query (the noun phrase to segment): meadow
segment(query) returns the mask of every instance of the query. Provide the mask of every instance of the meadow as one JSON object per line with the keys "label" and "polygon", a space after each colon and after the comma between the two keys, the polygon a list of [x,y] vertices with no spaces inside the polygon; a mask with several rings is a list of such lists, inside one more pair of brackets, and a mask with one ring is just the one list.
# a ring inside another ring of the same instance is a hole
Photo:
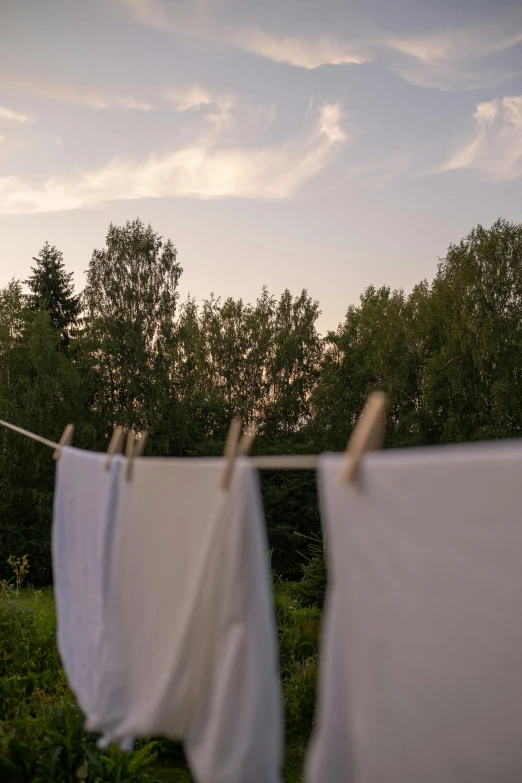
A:
{"label": "meadow", "polygon": [[[187,783],[192,780],[179,743],[159,738],[138,742],[133,753],[121,753],[115,746],[103,751],[96,747],[97,737],[84,732],[82,715],[68,686],[61,664],[55,640],[56,620],[52,588],[17,587],[14,581],[2,583],[0,599],[0,779],[5,783],[122,783],[146,781],[150,783]],[[276,578],[274,594],[279,636],[281,674],[284,692],[286,731],[286,757],[284,779],[289,783],[300,782],[304,753],[313,721],[321,611],[307,595],[314,588],[306,585],[306,578],[299,584]]]}

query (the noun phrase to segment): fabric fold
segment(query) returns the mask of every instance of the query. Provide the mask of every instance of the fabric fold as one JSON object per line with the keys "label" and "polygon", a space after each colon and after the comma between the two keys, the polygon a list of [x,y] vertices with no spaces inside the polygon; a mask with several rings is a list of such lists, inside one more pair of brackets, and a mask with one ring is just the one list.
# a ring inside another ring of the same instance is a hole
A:
{"label": "fabric fold", "polygon": [[63,666],[70,686],[89,723],[96,715],[96,682],[107,592],[113,529],[117,501],[118,481],[121,468],[121,458],[115,457],[112,461],[110,470],[105,470],[106,455],[63,446],[57,465],[52,534],[53,581],[57,616],[57,642]]}
{"label": "fabric fold", "polygon": [[220,490],[223,460],[148,458],[134,461],[132,482],[121,478],[97,694],[99,713],[89,728],[106,732],[115,739],[161,735],[182,741],[193,773],[198,783],[279,783],[283,729],[276,632],[258,478],[245,460],[238,459],[228,492]]}

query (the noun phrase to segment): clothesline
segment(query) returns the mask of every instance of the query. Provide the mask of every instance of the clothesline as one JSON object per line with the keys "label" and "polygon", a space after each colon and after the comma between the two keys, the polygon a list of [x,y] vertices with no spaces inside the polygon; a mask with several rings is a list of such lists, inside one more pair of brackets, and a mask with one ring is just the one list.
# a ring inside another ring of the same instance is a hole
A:
{"label": "clothesline", "polygon": [[[369,395],[364,408],[355,425],[346,449],[346,456],[340,477],[342,483],[349,483],[356,474],[359,462],[365,451],[381,447],[384,430],[384,418],[388,400],[384,392],[374,392]],[[295,455],[271,455],[250,457],[250,465],[261,470],[315,470],[318,463],[318,455]],[[255,429],[249,428],[240,441],[241,423],[238,419],[234,419],[231,424],[224,455],[228,463],[223,478],[223,487],[227,488],[235,457],[239,454],[248,455],[255,433]],[[66,426],[59,444],[10,423],[0,420],[0,425],[5,427],[54,449],[54,459],[58,457],[62,447],[71,443],[73,431],[73,425]],[[127,478],[131,475],[133,456],[141,456],[147,433],[143,433],[136,451],[134,436],[127,440],[126,455],[128,459]],[[120,426],[114,432],[108,451],[108,465],[121,435],[123,437],[123,430]]]}
{"label": "clothesline", "polygon": [[[317,465],[317,455],[274,455],[272,456],[259,456],[250,458],[251,463],[255,468],[263,470],[314,470]],[[52,441],[22,428],[7,422],[0,420],[0,425],[32,439],[55,450],[60,448],[60,444]]]}
{"label": "clothesline", "polygon": [[10,423],[0,420],[0,425],[1,425],[18,433],[30,438],[43,444],[55,450],[59,448],[59,444],[52,441],[41,436],[26,430]]}

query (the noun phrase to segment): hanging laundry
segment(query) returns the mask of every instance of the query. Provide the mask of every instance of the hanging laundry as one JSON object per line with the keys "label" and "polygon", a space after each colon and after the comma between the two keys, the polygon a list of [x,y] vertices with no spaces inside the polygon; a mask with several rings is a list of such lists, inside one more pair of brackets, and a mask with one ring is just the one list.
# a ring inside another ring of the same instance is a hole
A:
{"label": "hanging laundry", "polygon": [[52,549],[54,592],[57,614],[57,642],[64,669],[71,689],[88,720],[93,720],[96,714],[95,685],[98,669],[98,654],[102,628],[107,579],[119,473],[121,468],[121,457],[114,458],[109,471],[104,469],[106,455],[63,446],[57,466],[52,535]]}
{"label": "hanging laundry", "polygon": [[338,479],[344,457],[322,455],[318,472],[329,576],[322,640],[317,719],[306,763],[306,783],[484,783],[522,781],[522,625],[519,620],[522,597],[522,445],[503,443],[390,451],[365,457],[356,481],[344,486]]}
{"label": "hanging laundry", "polygon": [[280,777],[283,729],[275,620],[270,587],[267,545],[257,476],[244,458],[236,461],[230,488],[225,492],[220,489],[223,460],[146,458],[135,460],[130,483],[122,477],[115,531],[106,619],[98,681],[99,718],[88,727],[105,733],[109,739],[126,743],[129,737],[163,736],[182,740],[192,772],[198,783],[279,783]]}

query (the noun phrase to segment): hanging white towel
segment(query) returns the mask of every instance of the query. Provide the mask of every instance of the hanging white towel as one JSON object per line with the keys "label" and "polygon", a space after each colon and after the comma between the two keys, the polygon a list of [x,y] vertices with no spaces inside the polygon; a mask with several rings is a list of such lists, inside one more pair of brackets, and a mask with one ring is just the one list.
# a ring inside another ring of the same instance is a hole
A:
{"label": "hanging white towel", "polygon": [[381,452],[365,457],[357,482],[345,487],[337,481],[343,457],[326,455],[320,458],[319,475],[322,514],[326,532],[329,578],[323,634],[317,720],[306,764],[307,783],[515,783],[522,780],[522,576],[522,444],[505,443]]}
{"label": "hanging white towel", "polygon": [[114,542],[104,644],[100,667],[99,693],[101,710],[91,728],[106,732],[114,739],[160,735],[182,740],[193,773],[198,783],[278,783],[282,758],[282,710],[274,613],[271,595],[267,548],[257,477],[244,459],[237,460],[229,491],[220,491],[223,460],[162,459],[136,459],[130,483],[122,479]]}
{"label": "hanging white towel", "polygon": [[116,503],[117,479],[121,463],[120,457],[113,458],[110,471],[104,469],[106,455],[68,447],[63,447],[57,465],[52,534],[53,582],[57,614],[57,642],[64,669],[71,689],[88,721],[96,714],[95,684],[97,677],[97,665],[107,581],[112,528]]}

